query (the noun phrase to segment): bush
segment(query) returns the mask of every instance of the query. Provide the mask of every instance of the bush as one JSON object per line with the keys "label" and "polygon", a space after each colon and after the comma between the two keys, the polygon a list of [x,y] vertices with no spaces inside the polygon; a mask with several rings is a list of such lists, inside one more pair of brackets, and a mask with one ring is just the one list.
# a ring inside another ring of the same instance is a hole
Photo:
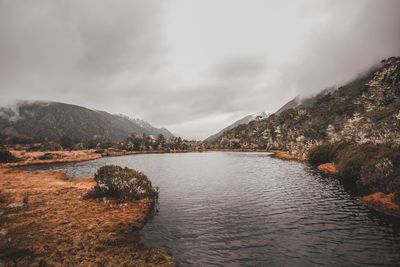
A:
{"label": "bush", "polygon": [[73,150],[74,148],[74,143],[72,139],[70,137],[66,136],[62,136],[59,141],[59,143],[63,149],[69,150]]}
{"label": "bush", "polygon": [[388,145],[368,143],[362,144],[335,143],[331,144],[316,145],[311,148],[308,154],[309,162],[315,164],[321,164],[331,162],[335,163],[344,185],[362,195],[378,192],[389,193],[394,193],[396,200],[400,204],[400,155],[399,148],[394,145]]}
{"label": "bush", "polygon": [[366,193],[382,192],[387,194],[393,192],[394,173],[395,169],[393,165],[393,161],[389,158],[385,156],[381,158],[372,158],[368,160],[361,166],[360,173],[360,178],[357,182],[357,186],[361,189],[359,190]]}
{"label": "bush", "polygon": [[45,153],[45,154],[39,157],[38,159],[40,160],[44,160],[59,159],[63,157],[63,156],[57,153]]}
{"label": "bush", "polygon": [[331,161],[330,158],[331,146],[329,145],[314,145],[309,151],[308,155],[308,159],[310,163],[318,165],[320,164],[327,163]]}
{"label": "bush", "polygon": [[40,151],[42,148],[43,147],[39,144],[30,144],[26,149],[27,152],[33,152]]}
{"label": "bush", "polygon": [[400,204],[400,179],[397,179],[394,183],[394,191],[393,189],[394,196],[394,200],[399,206]]}
{"label": "bush", "polygon": [[366,143],[367,144],[355,145],[350,145],[338,152],[335,161],[340,175],[345,183],[349,184],[355,187],[360,194],[368,194],[376,192],[390,193],[395,191],[395,185],[400,181],[400,153],[396,147]]}
{"label": "bush", "polygon": [[127,168],[123,168],[119,166],[112,165],[108,165],[100,168],[95,175],[96,186],[95,187],[95,193],[97,196],[108,197],[113,197],[125,200],[130,199],[134,199],[139,200],[147,197],[154,198],[158,196],[158,192],[153,188],[151,182],[146,175],[140,172]]}
{"label": "bush", "polygon": [[15,157],[7,150],[0,150],[0,163],[6,163],[17,162],[21,160]]}
{"label": "bush", "polygon": [[343,150],[347,145],[346,143],[336,143],[332,144],[315,145],[309,150],[308,155],[308,159],[310,163],[318,165],[326,163],[334,162],[335,158],[339,151]]}

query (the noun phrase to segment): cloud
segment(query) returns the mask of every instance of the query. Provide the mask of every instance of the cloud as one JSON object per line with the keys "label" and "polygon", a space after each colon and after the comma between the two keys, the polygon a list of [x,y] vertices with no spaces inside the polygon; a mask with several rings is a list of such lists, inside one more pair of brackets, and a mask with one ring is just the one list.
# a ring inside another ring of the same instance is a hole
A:
{"label": "cloud", "polygon": [[332,13],[329,20],[315,31],[304,47],[299,59],[293,62],[285,70],[286,75],[285,80],[290,82],[296,93],[305,96],[314,94],[328,87],[342,84],[354,78],[359,74],[365,71],[385,58],[400,55],[400,18],[397,14],[400,9],[400,1],[390,0],[386,1],[349,1],[345,4],[335,1],[331,2],[326,6]]}
{"label": "cloud", "polygon": [[2,37],[0,41],[0,84],[3,90],[7,90],[11,96],[14,89],[20,93],[19,97],[52,98],[68,98],[68,94],[79,92],[86,97],[101,93],[107,100],[108,90],[123,73],[128,73],[132,76],[142,76],[146,73],[151,73],[162,67],[163,63],[164,50],[157,19],[162,9],[156,1],[120,1],[116,3],[109,1],[43,1],[39,3],[10,1],[0,1],[0,33]]}
{"label": "cloud", "polygon": [[215,76],[219,79],[228,79],[249,78],[253,78],[261,74],[265,71],[266,66],[264,61],[259,57],[255,56],[249,57],[242,56],[237,58],[230,58],[230,59],[220,63],[216,66],[214,70]]}
{"label": "cloud", "polygon": [[187,138],[205,138],[244,116],[261,111],[273,112],[296,95],[311,95],[327,87],[346,82],[382,59],[400,54],[400,1],[394,0],[377,1],[371,0],[334,1],[327,0],[269,1],[222,0],[218,1],[140,0],[110,1],[44,0],[39,2],[0,0],[0,104],[7,104],[13,99],[60,101],[145,119],[158,126],[165,126],[170,130]]}

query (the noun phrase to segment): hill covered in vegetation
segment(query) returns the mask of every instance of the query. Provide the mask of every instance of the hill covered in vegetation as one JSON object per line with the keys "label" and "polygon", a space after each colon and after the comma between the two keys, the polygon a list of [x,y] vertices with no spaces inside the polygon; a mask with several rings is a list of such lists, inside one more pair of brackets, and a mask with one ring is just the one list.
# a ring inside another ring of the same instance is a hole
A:
{"label": "hill covered in vegetation", "polygon": [[224,133],[219,137],[206,145],[210,148],[258,148],[287,150],[293,154],[306,156],[312,146],[326,143],[345,142],[359,144],[370,142],[377,144],[381,143],[400,144],[400,57],[392,57],[385,60],[360,77],[334,91],[330,90],[304,105],[294,105],[294,108],[289,108],[272,115],[265,119],[253,121],[245,125],[240,125]]}
{"label": "hill covered in vegetation", "polygon": [[174,137],[174,135],[164,128],[157,128],[145,121],[138,119],[132,119],[126,116],[112,114],[102,111],[93,110],[80,106],[55,102],[33,102],[29,103],[21,103],[13,107],[0,107],[0,134],[25,138],[58,140],[65,135],[73,139],[88,139],[97,138],[110,139],[114,141],[119,141],[123,140],[132,133],[156,136],[160,133],[167,138]]}
{"label": "hill covered in vegetation", "polygon": [[230,125],[221,130],[217,133],[206,138],[205,141],[210,141],[214,140],[220,136],[225,132],[238,126],[243,124],[247,124],[252,121],[254,120],[258,120],[266,118],[270,115],[265,112],[259,112],[261,113],[257,113],[249,115],[248,115],[236,121]]}

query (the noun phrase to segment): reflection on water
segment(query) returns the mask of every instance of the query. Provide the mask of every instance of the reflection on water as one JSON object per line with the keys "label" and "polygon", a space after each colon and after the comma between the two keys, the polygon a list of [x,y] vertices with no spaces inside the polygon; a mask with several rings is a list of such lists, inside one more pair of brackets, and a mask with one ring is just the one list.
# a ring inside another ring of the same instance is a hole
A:
{"label": "reflection on water", "polygon": [[160,188],[158,211],[142,231],[142,239],[147,246],[167,247],[183,266],[303,266],[316,265],[339,266],[397,266],[400,261],[399,223],[377,214],[363,206],[358,199],[348,194],[337,180],[328,176],[324,176],[313,168],[303,163],[272,158],[268,153],[208,152],[206,153],[160,154],[148,154],[99,159],[94,161],[57,165],[29,167],[32,169],[65,171],[69,177],[92,177],[98,168],[107,164],[113,164],[130,167],[146,173],[156,186]]}

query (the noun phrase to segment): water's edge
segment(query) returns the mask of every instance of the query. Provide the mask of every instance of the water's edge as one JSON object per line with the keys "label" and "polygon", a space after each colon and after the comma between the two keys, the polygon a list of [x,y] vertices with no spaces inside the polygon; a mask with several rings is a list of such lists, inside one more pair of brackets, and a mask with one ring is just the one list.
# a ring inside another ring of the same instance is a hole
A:
{"label": "water's edge", "polygon": [[[155,186],[160,186],[160,197],[156,215],[151,217],[141,233],[143,242],[148,246],[167,248],[184,265],[244,265],[319,264],[338,265],[337,260],[330,255],[340,253],[348,256],[339,258],[345,263],[357,266],[366,266],[368,262],[393,266],[399,259],[399,249],[398,230],[396,223],[368,209],[358,199],[345,192],[338,180],[331,176],[322,173],[314,167],[297,161],[284,161],[271,157],[271,153],[251,153],[207,152],[201,153],[140,155],[110,158],[61,166],[53,169],[58,170],[64,168],[71,177],[81,177],[94,172],[99,165],[114,164],[138,169],[148,175]],[[341,243],[343,248],[330,245]]]}

